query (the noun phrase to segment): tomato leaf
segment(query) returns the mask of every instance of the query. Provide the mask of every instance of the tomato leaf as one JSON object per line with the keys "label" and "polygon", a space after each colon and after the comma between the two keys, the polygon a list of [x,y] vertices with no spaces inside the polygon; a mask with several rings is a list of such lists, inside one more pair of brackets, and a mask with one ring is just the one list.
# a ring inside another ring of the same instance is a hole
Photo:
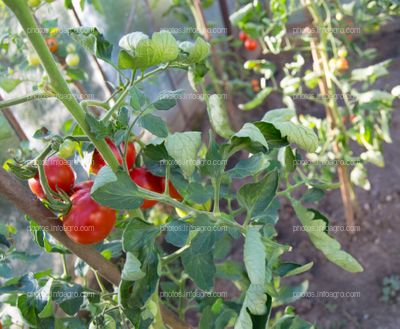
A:
{"label": "tomato leaf", "polygon": [[91,197],[99,203],[103,205],[114,209],[121,210],[135,209],[140,207],[140,205],[144,202],[135,184],[125,172],[121,171],[114,173],[109,166],[104,166],[97,175],[93,186],[91,190]]}
{"label": "tomato leaf", "polygon": [[277,129],[281,132],[282,137],[286,137],[290,143],[294,143],[303,149],[309,152],[314,152],[318,146],[318,137],[312,129],[299,124],[289,121],[295,114],[292,109],[279,109],[268,111],[263,117],[262,121],[270,123]]}
{"label": "tomato leaf", "polygon": [[359,262],[351,255],[341,250],[341,244],[327,234],[326,231],[327,224],[325,220],[316,218],[316,213],[304,207],[297,200],[292,200],[292,204],[297,216],[306,232],[307,232],[314,246],[322,252],[327,258],[329,260],[349,272],[362,272],[363,269]]}
{"label": "tomato leaf", "polygon": [[0,88],[2,88],[5,92],[9,93],[15,89],[22,81],[23,80],[17,79],[1,78],[0,81]]}
{"label": "tomato leaf", "polygon": [[264,136],[258,128],[252,123],[245,123],[241,129],[231,137],[231,141],[232,147],[242,146],[251,150],[255,152],[265,151],[269,149],[268,144]]}
{"label": "tomato leaf", "polygon": [[175,160],[176,160],[177,164],[182,170],[185,176],[188,177],[192,175],[196,167],[197,155],[201,145],[201,132],[189,132],[175,133],[167,137],[165,142],[165,146],[169,155]]}
{"label": "tomato leaf", "polygon": [[164,121],[159,117],[152,114],[146,114],[140,118],[138,124],[143,128],[149,131],[150,132],[154,135],[162,138],[166,138],[168,135],[168,129]]}
{"label": "tomato leaf", "polygon": [[72,28],[68,30],[70,36],[76,41],[83,47],[93,55],[109,63],[113,63],[111,59],[113,46],[110,42],[106,40],[102,34],[94,27],[78,27],[76,28]]}
{"label": "tomato leaf", "polygon": [[230,138],[234,133],[230,125],[230,124],[227,112],[223,103],[222,97],[218,95],[214,94],[209,97],[207,104],[208,113],[212,127],[219,136],[226,138]]}
{"label": "tomato leaf", "polygon": [[200,37],[197,37],[195,43],[187,41],[181,43],[179,46],[187,55],[182,61],[188,64],[193,64],[202,62],[205,58],[207,58],[210,52],[210,45]]}
{"label": "tomato leaf", "polygon": [[121,276],[123,280],[130,281],[136,281],[143,278],[145,275],[145,273],[141,271],[141,263],[138,259],[133,253],[129,252],[128,252],[126,256],[126,260],[123,268]]}

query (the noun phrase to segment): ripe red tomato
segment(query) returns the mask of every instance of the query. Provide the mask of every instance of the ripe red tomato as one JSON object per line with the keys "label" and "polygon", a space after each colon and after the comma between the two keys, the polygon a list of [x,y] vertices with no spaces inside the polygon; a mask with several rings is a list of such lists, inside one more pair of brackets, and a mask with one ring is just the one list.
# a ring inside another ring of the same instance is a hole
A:
{"label": "ripe red tomato", "polygon": [[81,190],[84,189],[88,189],[90,190],[93,185],[94,182],[92,181],[83,181],[73,186],[72,193],[76,193],[76,192]]}
{"label": "ripe red tomato", "polygon": [[[106,164],[100,153],[96,149],[93,154],[92,159],[91,165],[89,171],[90,173],[97,174],[103,166],[107,165]],[[127,151],[126,158],[128,169],[131,169],[134,164],[136,156],[136,151],[133,143],[129,143],[128,146]],[[106,138],[106,141],[109,146],[120,164],[121,166],[122,164],[122,158],[116,146],[110,139]],[[122,143],[121,146],[123,150],[124,145]]]}
{"label": "ripe red tomato", "polygon": [[[162,178],[154,175],[143,167],[138,167],[140,168],[135,168],[130,171],[130,176],[133,181],[139,186],[143,188],[154,192],[161,193],[164,191],[164,184]],[[144,209],[149,208],[155,205],[158,202],[155,200],[146,200],[146,198],[140,208]]]}
{"label": "ripe red tomato", "polygon": [[349,66],[349,64],[346,58],[341,58],[343,57],[336,59],[336,65],[337,69],[341,72],[343,72],[347,70],[348,70]]}
{"label": "ripe red tomato", "polygon": [[248,39],[248,35],[243,31],[240,31],[239,35],[239,39],[244,42]]}
{"label": "ripe red tomato", "polygon": [[48,38],[46,38],[46,43],[49,49],[52,53],[55,53],[57,51],[58,47],[58,42],[56,38],[52,37]]}
{"label": "ripe red tomato", "polygon": [[[68,162],[64,159],[57,156],[53,156],[46,159],[44,163],[44,169],[47,180],[50,187],[53,191],[57,192],[57,189],[60,189],[69,194],[72,192],[72,188],[74,184],[75,180],[75,174]],[[34,177],[29,179],[28,183],[31,190],[38,198],[43,199],[45,198],[45,194],[39,180],[39,174]]]}
{"label": "ripe red tomato", "polygon": [[[63,218],[63,225],[65,233],[69,236],[70,239],[79,244],[95,244],[100,242],[107,237],[115,226],[116,218],[116,211],[108,207],[102,206],[92,199],[90,192],[90,188],[82,188],[71,196],[71,209]],[[83,182],[84,185],[91,186],[94,182]]]}
{"label": "ripe red tomato", "polygon": [[253,39],[247,39],[244,44],[245,48],[249,51],[254,51],[257,47],[257,41]]}

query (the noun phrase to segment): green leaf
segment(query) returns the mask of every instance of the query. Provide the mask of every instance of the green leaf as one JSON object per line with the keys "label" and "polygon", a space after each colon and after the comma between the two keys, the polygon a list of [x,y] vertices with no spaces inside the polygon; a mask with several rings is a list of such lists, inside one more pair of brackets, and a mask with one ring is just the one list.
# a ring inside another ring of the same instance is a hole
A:
{"label": "green leaf", "polygon": [[[272,301],[271,297],[264,292],[264,285],[260,285],[250,284],[248,289],[238,318],[235,324],[234,329],[259,329],[266,328],[271,310],[271,305]],[[253,325],[256,318],[262,323],[257,326]],[[263,315],[262,319],[254,316],[260,316]]]}
{"label": "green leaf", "polygon": [[97,119],[92,115],[90,113],[86,113],[85,120],[86,122],[89,126],[91,133],[93,133],[97,139],[101,139],[106,137],[110,135],[111,133],[111,126]]}
{"label": "green leaf", "polygon": [[262,121],[274,123],[272,122],[283,122],[291,120],[295,115],[296,114],[294,110],[292,109],[287,108],[283,108],[281,109],[277,109],[268,111],[268,112],[263,116]]}
{"label": "green leaf", "polygon": [[232,178],[242,178],[255,175],[263,171],[268,167],[270,163],[263,153],[259,153],[254,155],[253,155],[247,159],[240,160],[235,166],[235,167],[225,172]]}
{"label": "green leaf", "polygon": [[190,225],[180,220],[174,219],[163,226],[163,230],[167,231],[165,238],[167,242],[179,248],[184,246],[185,245],[189,235],[189,227]]}
{"label": "green leaf", "polygon": [[287,146],[283,148],[279,148],[278,159],[284,169],[285,168],[287,172],[292,172],[296,169],[296,165],[295,160],[296,160],[295,155],[294,155],[290,146]]}
{"label": "green leaf", "polygon": [[182,93],[182,90],[178,90],[174,91],[162,91],[159,96],[159,99],[153,103],[153,106],[158,110],[168,110],[175,106],[177,102],[176,101],[177,96]]}
{"label": "green leaf", "polygon": [[125,264],[121,274],[122,280],[131,281],[135,281],[141,279],[145,276],[145,273],[141,271],[141,263],[133,253],[129,252],[128,251],[126,258]]}
{"label": "green leaf", "polygon": [[288,141],[296,144],[305,150],[309,152],[314,152],[318,146],[318,138],[314,131],[307,127],[288,121],[293,117],[294,111],[291,109],[280,109],[278,110],[273,110],[266,113],[263,118],[262,121],[270,123],[274,125],[281,133],[282,137],[287,137]]}
{"label": "green leaf", "polygon": [[251,2],[242,7],[237,11],[231,14],[229,18],[232,24],[236,26],[243,20],[247,17],[251,17],[252,16],[255,9],[253,3],[254,2]]}
{"label": "green leaf", "polygon": [[263,286],[265,282],[266,272],[265,261],[266,255],[260,232],[256,227],[249,227],[247,231],[244,246],[244,261],[248,275],[252,284],[259,285]]}
{"label": "green leaf", "polygon": [[314,264],[313,262],[309,262],[309,263],[302,265],[301,265],[294,263],[284,263],[280,264],[280,265],[277,272],[279,276],[284,277],[288,277],[300,274],[305,272],[312,268]]}
{"label": "green leaf", "polygon": [[213,256],[211,252],[206,253],[202,253],[194,252],[190,247],[182,256],[182,262],[186,273],[188,273],[193,280],[200,289],[208,291],[212,289],[213,285],[213,280],[216,270],[215,268]]}
{"label": "green leaf", "polygon": [[178,57],[179,52],[179,48],[175,39],[171,33],[167,31],[160,31],[153,34],[151,39],[146,35],[140,32],[134,32],[123,36],[119,42],[119,46],[129,54],[132,58],[128,58],[125,53],[122,61],[121,58],[121,63],[129,62],[129,67],[134,68],[145,69],[158,64],[172,62]]}
{"label": "green leaf", "polygon": [[264,211],[269,205],[275,197],[278,186],[279,181],[279,177],[278,172],[274,170],[265,175],[261,180],[255,183],[249,183],[244,185],[238,190],[237,195],[237,199],[240,205],[246,208],[250,215],[257,214]]}
{"label": "green leaf", "polygon": [[154,135],[162,138],[166,138],[168,135],[168,129],[164,121],[159,117],[152,114],[148,114],[143,116],[139,119],[139,120],[138,124],[143,128],[149,131],[150,132]]}
{"label": "green leaf", "polygon": [[144,247],[144,246],[153,244],[155,239],[160,233],[160,228],[136,218],[131,218],[123,234],[122,239],[123,247],[124,251],[133,253]]}
{"label": "green leaf", "polygon": [[244,104],[239,104],[239,109],[246,111],[251,110],[257,107],[258,106],[262,105],[263,101],[272,93],[273,89],[274,88],[269,87],[265,87],[267,88],[262,89],[252,100]]}
{"label": "green leaf", "polygon": [[260,151],[269,149],[268,144],[264,136],[258,128],[252,123],[245,123],[243,127],[236,133],[231,137],[231,143],[235,146],[242,144],[247,147],[254,148],[258,149]]}
{"label": "green leaf", "polygon": [[165,142],[165,146],[169,155],[176,161],[178,166],[182,169],[184,175],[188,177],[192,175],[196,167],[197,155],[201,145],[201,132],[183,132],[181,133],[175,133],[167,137]]}
{"label": "green leaf", "polygon": [[188,55],[184,60],[185,63],[192,64],[199,63],[203,61],[203,60],[207,58],[210,52],[210,45],[200,37],[197,37],[195,43],[190,42],[188,41],[182,42],[179,46],[184,52],[188,54]]}
{"label": "green leaf", "polygon": [[9,93],[15,89],[15,88],[23,81],[19,79],[1,78],[0,81],[0,88],[2,88],[5,92]]}
{"label": "green leaf", "polygon": [[111,59],[112,53],[113,45],[105,39],[103,35],[94,27],[80,27],[76,28],[69,29],[69,35],[83,47],[87,50],[92,54],[101,59],[109,63],[113,63]]}
{"label": "green leaf", "polygon": [[71,284],[61,281],[55,281],[52,286],[51,291],[51,295],[53,300],[60,306],[63,311],[72,316],[78,312],[83,302],[83,289],[81,285],[75,284]]}
{"label": "green leaf", "polygon": [[388,60],[383,62],[366,67],[352,70],[351,75],[351,79],[355,81],[368,81],[368,80],[372,82],[376,81],[377,78],[388,75],[389,72],[388,72],[387,68],[392,60]]}
{"label": "green leaf", "polygon": [[118,68],[123,69],[131,69],[135,68],[135,61],[133,57],[125,50],[121,50],[119,53],[118,58]]}
{"label": "green leaf", "polygon": [[223,105],[223,101],[221,97],[215,94],[214,94],[209,97],[207,105],[208,113],[212,127],[218,135],[227,139],[231,137],[234,133],[230,125],[229,118],[225,106]]}
{"label": "green leaf", "polygon": [[140,111],[143,105],[145,104],[146,100],[145,96],[142,91],[135,87],[133,87],[129,90],[130,100],[130,104],[135,111]]}
{"label": "green leaf", "polygon": [[326,232],[327,223],[322,219],[315,219],[316,213],[304,207],[297,201],[293,200],[292,203],[294,209],[304,229],[308,234],[314,246],[322,252],[327,258],[329,260],[349,272],[362,272],[363,269],[359,262],[349,254],[341,250],[341,244],[331,237]]}
{"label": "green leaf", "polygon": [[121,170],[116,173],[114,173],[110,167],[104,166],[97,175],[95,179],[94,184],[91,190],[91,194],[92,198],[102,205],[115,209],[121,210],[138,209],[143,202],[143,199],[136,186],[129,176]]}

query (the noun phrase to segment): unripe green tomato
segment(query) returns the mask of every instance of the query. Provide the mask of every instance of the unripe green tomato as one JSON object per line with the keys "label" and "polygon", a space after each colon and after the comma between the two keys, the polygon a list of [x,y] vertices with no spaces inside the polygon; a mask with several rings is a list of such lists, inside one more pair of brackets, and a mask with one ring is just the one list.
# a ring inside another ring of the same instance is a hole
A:
{"label": "unripe green tomato", "polygon": [[74,141],[66,139],[61,145],[59,149],[59,156],[65,159],[69,158],[70,157],[74,154],[75,150],[75,142],[72,142]]}
{"label": "unripe green tomato", "polygon": [[342,21],[343,19],[343,14],[341,12],[337,12],[335,16],[336,20],[338,21]]}
{"label": "unripe green tomato", "polygon": [[[211,200],[208,200],[206,203],[202,204],[195,204],[197,203],[189,204],[189,205],[197,210],[208,211],[211,209]],[[185,211],[181,209],[177,208],[175,208],[175,210],[177,214],[180,218],[184,218],[184,217],[188,216],[188,213]]]}
{"label": "unripe green tomato", "polygon": [[27,58],[29,65],[33,66],[37,66],[40,65],[40,60],[39,56],[35,53],[32,53],[28,54]]}
{"label": "unripe green tomato", "polygon": [[338,57],[344,58],[347,57],[348,53],[347,49],[343,47],[339,49],[338,52]]}
{"label": "unripe green tomato", "polygon": [[105,313],[103,322],[101,324],[99,323],[95,323],[92,321],[89,326],[89,329],[116,329],[116,323],[114,319],[114,318],[107,314],[106,315]]}
{"label": "unripe green tomato", "polygon": [[12,68],[8,68],[8,73],[9,75],[13,75],[14,74],[14,70]]}
{"label": "unripe green tomato", "polygon": [[67,65],[71,67],[74,67],[78,65],[80,61],[80,58],[78,54],[74,53],[71,53],[67,55],[65,60]]}
{"label": "unripe green tomato", "polygon": [[73,43],[69,43],[66,47],[66,51],[69,53],[74,53],[76,52],[76,48],[74,44]]}
{"label": "unripe green tomato", "polygon": [[40,5],[41,1],[39,0],[28,0],[28,5],[33,8],[34,7],[38,7]]}

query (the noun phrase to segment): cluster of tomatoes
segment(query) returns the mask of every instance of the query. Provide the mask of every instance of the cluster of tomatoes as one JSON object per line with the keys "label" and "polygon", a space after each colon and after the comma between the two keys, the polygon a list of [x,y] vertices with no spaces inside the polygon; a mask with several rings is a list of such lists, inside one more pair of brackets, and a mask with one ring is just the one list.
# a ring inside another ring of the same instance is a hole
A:
{"label": "cluster of tomatoes", "polygon": [[257,49],[258,44],[256,40],[249,38],[249,36],[243,31],[242,30],[239,34],[239,39],[244,42],[244,47],[249,51],[253,51]]}
{"label": "cluster of tomatoes", "polygon": [[[65,58],[65,63],[70,67],[75,67],[79,65],[80,60],[80,56],[76,52],[76,48],[74,44],[70,43],[66,47],[67,54]],[[47,38],[46,37],[45,41],[51,53],[55,54],[59,48],[58,40],[55,37],[51,36]],[[40,61],[39,57],[36,53],[32,52],[33,53],[29,53],[27,58],[30,66],[36,66],[40,65]],[[54,28],[50,30],[50,35],[58,34],[59,28]]]}
{"label": "cluster of tomatoes", "polygon": [[[62,216],[63,225],[65,233],[74,241],[81,244],[93,244],[98,243],[105,239],[113,229],[116,222],[117,214],[115,210],[108,208],[97,203],[90,195],[90,191],[94,181],[84,181],[75,185],[75,173],[67,160],[58,156],[51,156],[44,161],[43,166],[49,187],[55,192],[64,192],[70,196],[71,206],[68,212]],[[161,193],[165,190],[165,179],[154,175],[144,167],[134,167],[136,156],[136,151],[133,143],[129,143],[125,159],[132,180],[139,186],[143,188],[154,192]],[[28,183],[31,190],[38,198],[44,200],[46,196],[40,181],[39,174],[34,177],[29,179]],[[106,164],[99,152],[96,149],[93,154],[92,161],[90,168],[90,173],[97,174],[100,170]],[[175,188],[171,182],[169,182],[169,193],[171,197],[180,201],[184,199]],[[111,140],[107,139],[108,144],[121,165],[123,160],[117,147]],[[158,202],[154,200],[145,200],[141,206],[142,209],[150,208]]]}

